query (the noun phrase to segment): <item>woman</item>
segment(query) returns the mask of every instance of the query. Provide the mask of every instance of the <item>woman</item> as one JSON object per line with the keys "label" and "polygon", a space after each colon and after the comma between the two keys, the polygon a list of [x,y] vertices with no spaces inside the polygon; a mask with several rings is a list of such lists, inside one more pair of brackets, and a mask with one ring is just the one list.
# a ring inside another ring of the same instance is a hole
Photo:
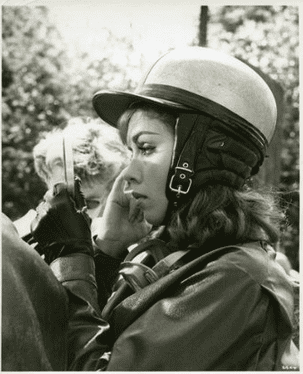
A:
{"label": "woman", "polygon": [[[276,107],[273,95],[263,80],[242,62],[218,52],[197,46],[169,52],[155,63],[135,93],[113,92],[97,92],[92,103],[100,117],[112,125],[119,126],[122,138],[132,153],[131,162],[116,180],[106,204],[102,223],[95,238],[94,248],[98,251],[97,260],[98,272],[105,275],[98,282],[98,290],[108,290],[112,286],[113,274],[121,273],[107,303],[97,305],[96,286],[94,275],[93,249],[89,242],[90,234],[81,205],[74,211],[73,203],[64,186],[56,186],[53,196],[45,205],[46,214],[42,216],[33,235],[55,259],[50,265],[55,274],[69,292],[70,298],[69,370],[202,371],[284,370],[297,368],[297,351],[292,342],[293,290],[285,274],[275,261],[272,246],[278,239],[280,213],[271,198],[262,196],[247,187],[247,183],[261,165],[276,124]],[[64,233],[52,229],[54,218],[66,229]],[[157,236],[145,241],[146,234],[161,227]],[[128,254],[126,248],[139,241],[143,241]]]}
{"label": "woman", "polygon": [[[45,135],[33,149],[34,164],[36,172],[49,190],[56,182],[64,180],[63,153],[63,139],[67,139],[72,144],[74,172],[81,180],[81,185],[82,191],[86,200],[87,212],[91,219],[94,220],[93,231],[97,221],[96,218],[102,216],[105,202],[116,177],[127,164],[129,154],[123,145],[116,130],[99,119],[75,117],[70,119],[64,129],[55,129]],[[34,219],[36,214],[35,210],[31,209],[27,214],[14,222],[20,236],[26,236],[30,231],[30,223]]]}

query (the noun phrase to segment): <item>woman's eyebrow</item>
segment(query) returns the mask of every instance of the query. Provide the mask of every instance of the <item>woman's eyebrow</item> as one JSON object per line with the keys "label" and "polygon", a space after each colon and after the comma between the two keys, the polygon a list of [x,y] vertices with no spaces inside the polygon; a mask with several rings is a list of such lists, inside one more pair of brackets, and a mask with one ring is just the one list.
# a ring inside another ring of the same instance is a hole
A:
{"label": "woman's eyebrow", "polygon": [[135,143],[137,142],[138,138],[142,135],[146,134],[155,135],[160,135],[160,134],[156,132],[146,131],[140,131],[140,132],[136,134],[132,137],[132,141]]}

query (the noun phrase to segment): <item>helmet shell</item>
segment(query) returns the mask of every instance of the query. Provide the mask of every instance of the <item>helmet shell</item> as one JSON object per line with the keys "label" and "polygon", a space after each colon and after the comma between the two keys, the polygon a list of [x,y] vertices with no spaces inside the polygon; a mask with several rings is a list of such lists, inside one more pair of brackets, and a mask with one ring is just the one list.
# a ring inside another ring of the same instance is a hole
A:
{"label": "helmet shell", "polygon": [[98,91],[93,98],[93,105],[99,116],[107,122],[115,126],[120,116],[133,102],[142,101],[147,101],[179,110],[192,110],[201,111],[216,116],[216,109],[221,107],[234,115],[239,117],[253,127],[256,132],[262,134],[265,143],[269,143],[274,133],[277,117],[277,110],[274,95],[266,83],[259,74],[243,62],[224,53],[203,47],[186,47],[170,51],[156,61],[138,86],[134,93],[115,91]]}

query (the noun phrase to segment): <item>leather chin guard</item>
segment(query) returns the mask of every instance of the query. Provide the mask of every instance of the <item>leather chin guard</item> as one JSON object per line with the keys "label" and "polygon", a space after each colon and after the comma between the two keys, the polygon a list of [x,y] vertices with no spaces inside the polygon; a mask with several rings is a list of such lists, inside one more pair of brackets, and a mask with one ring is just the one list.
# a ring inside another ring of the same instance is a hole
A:
{"label": "leather chin guard", "polygon": [[198,191],[203,185],[210,184],[223,184],[239,190],[251,176],[257,173],[264,159],[264,153],[260,149],[251,139],[244,129],[234,128],[221,121],[210,116],[199,113],[181,113],[175,127],[176,139],[174,156],[168,178],[166,193],[169,200],[175,209],[180,203],[184,203],[188,197],[189,192]]}

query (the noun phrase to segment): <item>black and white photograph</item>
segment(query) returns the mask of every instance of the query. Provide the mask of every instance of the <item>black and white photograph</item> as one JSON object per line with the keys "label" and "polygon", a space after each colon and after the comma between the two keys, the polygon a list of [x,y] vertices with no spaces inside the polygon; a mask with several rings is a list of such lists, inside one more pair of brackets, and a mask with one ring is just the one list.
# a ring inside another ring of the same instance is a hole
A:
{"label": "black and white photograph", "polygon": [[299,1],[249,3],[171,0],[164,1],[120,0],[1,0],[2,49],[2,74],[1,127],[2,131],[1,372],[75,372],[79,371],[150,372],[212,372],[300,371],[300,83],[302,70],[303,6]]}

